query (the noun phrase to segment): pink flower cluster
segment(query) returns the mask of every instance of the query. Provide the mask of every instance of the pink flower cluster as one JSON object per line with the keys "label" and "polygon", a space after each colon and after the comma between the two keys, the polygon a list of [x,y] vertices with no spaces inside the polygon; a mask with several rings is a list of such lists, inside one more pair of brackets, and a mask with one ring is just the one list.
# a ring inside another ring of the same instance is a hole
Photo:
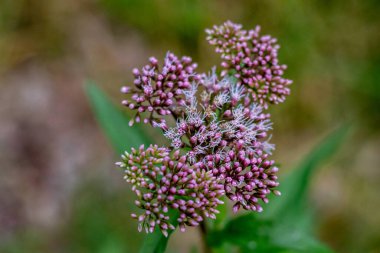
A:
{"label": "pink flower cluster", "polygon": [[136,194],[138,198],[135,203],[139,208],[144,209],[144,213],[140,215],[133,214],[131,216],[139,220],[139,232],[144,228],[148,232],[153,232],[157,225],[166,236],[168,229],[174,229],[173,225],[169,223],[168,209],[176,210],[179,214],[178,223],[183,232],[185,229],[185,225],[196,226],[206,217],[215,218],[217,213],[216,206],[223,203],[220,198],[224,193],[223,185],[219,184],[212,172],[204,170],[193,168],[188,165],[186,156],[180,156],[179,150],[170,155],[169,149],[165,148],[160,148],[156,145],[150,145],[146,150],[143,145],[137,150],[133,148],[131,153],[125,152],[122,157],[123,161],[116,164],[120,167],[125,169],[125,180],[133,185],[132,189]]}
{"label": "pink flower cluster", "polygon": [[253,101],[257,102],[267,108],[268,104],[276,104],[284,101],[286,96],[290,94],[290,90],[288,86],[293,82],[283,77],[286,66],[279,64],[278,57],[278,52],[279,46],[276,39],[268,35],[260,36],[260,27],[258,26],[252,30],[243,30],[241,25],[228,21],[220,26],[215,26],[211,29],[206,30],[208,35],[207,39],[209,43],[215,47],[215,51],[221,55],[222,61],[221,65],[224,70],[221,75],[231,75],[237,78],[240,84],[245,85],[252,96]]}
{"label": "pink flower cluster", "polygon": [[[271,193],[273,188],[279,185],[275,174],[278,169],[274,166],[274,161],[267,160],[268,156],[275,147],[267,142],[268,132],[272,125],[269,119],[269,115],[263,113],[260,105],[252,104],[245,108],[243,94],[232,99],[236,84],[230,83],[227,92],[222,89],[218,92],[208,95],[212,98],[206,103],[200,102],[199,107],[194,95],[189,93],[186,99],[189,104],[184,107],[186,117],[179,119],[175,127],[170,128],[163,133],[170,140],[172,148],[176,150],[187,148],[188,163],[197,169],[211,171],[217,179],[223,186],[228,198],[235,202],[234,211],[236,211],[241,207],[248,210],[261,211],[262,209],[258,201],[268,202],[267,195]],[[218,106],[220,102],[216,100],[223,95],[222,109]],[[223,84],[214,84],[213,86],[217,87]]]}
{"label": "pink flower cluster", "polygon": [[149,59],[149,63],[140,70],[136,68],[132,70],[135,78],[134,83],[134,88],[131,89],[129,86],[123,86],[120,91],[125,94],[131,94],[131,100],[123,100],[122,104],[130,108],[129,109],[137,111],[135,116],[130,123],[131,126],[134,122],[140,122],[142,119],[142,115],[145,111],[149,113],[149,117],[143,119],[143,123],[163,122],[162,116],[169,115],[171,114],[172,110],[176,105],[180,105],[184,103],[182,96],[182,91],[188,89],[193,81],[199,78],[194,71],[197,66],[190,57],[185,56],[180,59],[172,53],[168,52],[164,60],[164,64],[161,70],[156,58],[152,57]]}
{"label": "pink flower cluster", "polygon": [[[132,214],[139,222],[139,230],[153,231],[157,227],[166,235],[174,227],[170,220],[169,210],[174,210],[179,216],[177,220],[182,231],[187,226],[198,226],[206,217],[216,219],[217,206],[223,203],[221,199],[224,195],[233,202],[233,211],[237,212],[240,208],[259,212],[263,210],[262,203],[267,203],[269,194],[280,194],[275,188],[279,185],[277,175],[278,169],[270,158],[275,145],[269,143],[272,126],[270,115],[264,111],[271,104],[282,102],[289,93],[290,81],[282,77],[285,67],[278,64],[275,40],[268,36],[260,37],[258,28],[250,31],[243,31],[240,25],[227,22],[221,26],[208,30],[209,42],[216,46],[216,51],[223,56],[222,72],[218,74],[216,67],[208,74],[198,74],[194,72],[196,65],[186,56],[180,60],[169,52],[166,57],[164,67],[160,69],[155,58],[150,58],[150,63],[140,71],[134,70],[135,81],[133,90],[124,86],[121,92],[131,94],[132,101],[124,100],[123,104],[138,112],[133,120],[138,123],[145,112],[149,114],[143,121],[161,129],[164,135],[170,142],[170,147],[159,147],[153,144],[147,148],[141,147],[125,153],[117,165],[125,170],[125,179],[133,185],[132,189],[137,195],[136,205],[143,210],[143,214]],[[166,120],[169,115],[176,122]]]}
{"label": "pink flower cluster", "polygon": [[206,163],[200,163],[199,165],[201,169],[211,170],[216,177],[221,181],[223,181],[225,192],[228,198],[234,202],[233,211],[236,212],[241,208],[254,211],[260,212],[263,210],[259,202],[261,199],[264,203],[268,203],[267,195],[272,192],[276,195],[280,195],[279,191],[273,189],[278,186],[276,171],[277,172],[278,168],[274,166],[274,160],[268,160],[268,155],[261,152],[247,151],[237,145],[229,151],[223,159],[221,159],[220,155],[207,155],[205,158]]}

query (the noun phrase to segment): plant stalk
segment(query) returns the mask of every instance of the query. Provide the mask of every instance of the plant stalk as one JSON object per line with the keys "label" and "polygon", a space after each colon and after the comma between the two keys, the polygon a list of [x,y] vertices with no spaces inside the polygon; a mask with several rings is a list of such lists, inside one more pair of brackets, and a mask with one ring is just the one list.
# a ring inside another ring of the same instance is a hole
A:
{"label": "plant stalk", "polygon": [[207,241],[207,227],[204,219],[200,224],[199,229],[200,229],[202,244],[203,252],[206,253],[212,253],[211,248],[208,246]]}

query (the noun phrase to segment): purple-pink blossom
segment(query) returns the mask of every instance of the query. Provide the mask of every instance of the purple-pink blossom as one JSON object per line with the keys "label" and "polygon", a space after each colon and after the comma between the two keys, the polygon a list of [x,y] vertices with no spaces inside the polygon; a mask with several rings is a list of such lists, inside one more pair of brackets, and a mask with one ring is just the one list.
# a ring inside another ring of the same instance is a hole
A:
{"label": "purple-pink blossom", "polygon": [[279,184],[277,174],[278,168],[270,157],[275,147],[270,141],[273,126],[270,115],[266,110],[272,104],[282,103],[290,92],[289,86],[291,81],[283,77],[286,66],[279,64],[277,53],[279,47],[271,36],[261,36],[259,28],[247,31],[240,26],[229,21],[208,31],[208,42],[216,47],[216,52],[222,55],[222,72],[214,67],[209,73],[195,73],[196,64],[188,57],[179,58],[170,53],[166,55],[163,67],[159,67],[158,61],[152,57],[149,64],[140,70],[136,69],[133,72],[135,78],[133,87],[123,87],[122,92],[130,95],[130,100],[124,100],[122,104],[137,112],[131,123],[143,121],[161,129],[168,142],[166,148],[151,144],[148,148],[142,147],[122,154],[122,161],[116,164],[124,170],[126,180],[131,186],[137,197],[136,204],[143,212],[131,215],[139,221],[139,229],[151,233],[157,226],[165,235],[175,227],[170,221],[169,210],[173,210],[179,214],[177,221],[182,231],[187,226],[198,226],[206,217],[215,219],[218,213],[217,208],[222,202],[222,196],[226,196],[233,204],[233,211],[236,212],[240,209],[261,212],[270,194],[280,195],[276,189]]}
{"label": "purple-pink blossom", "polygon": [[123,100],[122,104],[132,110],[136,111],[134,118],[130,121],[131,126],[134,122],[154,123],[152,122],[161,123],[163,120],[162,116],[170,115],[175,107],[184,103],[182,93],[190,87],[192,81],[198,78],[195,72],[197,64],[192,62],[191,58],[186,56],[179,58],[172,53],[168,52],[164,60],[162,68],[157,59],[152,56],[149,60],[149,64],[145,65],[140,71],[138,68],[133,69],[134,81],[134,86],[123,86],[120,91],[125,94],[130,94],[130,99]]}
{"label": "purple-pink blossom", "polygon": [[166,235],[169,229],[174,229],[174,225],[170,223],[168,213],[169,209],[175,210],[179,213],[178,222],[182,231],[184,231],[186,226],[196,226],[203,221],[204,217],[215,219],[218,212],[216,208],[218,205],[224,203],[219,199],[224,193],[224,186],[218,182],[211,171],[202,170],[189,166],[186,156],[181,156],[179,151],[171,152],[166,148],[160,148],[156,145],[150,145],[146,150],[143,145],[138,149],[132,149],[131,153],[125,152],[122,157],[122,161],[116,164],[125,171],[125,178],[127,182],[132,184],[132,189],[137,195],[136,205],[144,211],[141,215],[133,214],[131,216],[139,221],[139,231],[144,229],[148,232],[153,232],[156,226]]}
{"label": "purple-pink blossom", "polygon": [[206,30],[208,35],[207,39],[209,43],[215,47],[215,51],[221,55],[222,62],[221,66],[223,69],[222,76],[227,75],[231,75],[238,79],[238,83],[246,86],[251,95],[254,102],[257,102],[266,107],[270,104],[276,104],[284,101],[290,93],[289,85],[293,82],[283,77],[285,71],[287,67],[283,64],[280,64],[278,58],[278,50],[280,46],[277,43],[277,39],[273,38],[269,35],[260,36],[260,26],[250,30],[243,30],[241,25],[228,21],[220,26],[215,26],[211,29]]}

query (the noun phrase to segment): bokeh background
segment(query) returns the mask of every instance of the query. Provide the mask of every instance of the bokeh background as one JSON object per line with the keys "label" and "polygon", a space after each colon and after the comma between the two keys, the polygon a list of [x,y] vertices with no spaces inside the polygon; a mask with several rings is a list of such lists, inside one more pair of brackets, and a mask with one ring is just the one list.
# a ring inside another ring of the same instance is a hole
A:
{"label": "bokeh background", "polygon": [[[136,223],[128,217],[133,205],[128,185],[123,182],[121,173],[113,167],[116,156],[97,124],[84,93],[84,81],[91,78],[118,103],[121,98],[118,88],[132,81],[131,69],[136,66],[141,67],[152,54],[161,59],[169,49],[179,55],[190,55],[199,63],[199,71],[205,71],[218,63],[218,57],[206,43],[204,29],[229,19],[242,24],[248,29],[260,24],[264,32],[278,38],[281,45],[280,60],[288,65],[287,77],[294,80],[292,94],[284,104],[275,107],[271,110],[275,127],[273,141],[277,146],[275,156],[283,171],[291,170],[309,150],[330,131],[347,122],[353,125],[353,131],[338,154],[318,172],[313,181],[311,203],[315,209],[319,237],[339,253],[380,252],[380,5],[379,0],[311,0],[307,1],[287,0],[165,0],[0,0],[0,252],[77,252],[106,253],[137,252],[143,235],[136,233]],[[169,252],[191,252],[200,244],[197,232],[191,230],[186,234],[176,233],[169,244]]]}

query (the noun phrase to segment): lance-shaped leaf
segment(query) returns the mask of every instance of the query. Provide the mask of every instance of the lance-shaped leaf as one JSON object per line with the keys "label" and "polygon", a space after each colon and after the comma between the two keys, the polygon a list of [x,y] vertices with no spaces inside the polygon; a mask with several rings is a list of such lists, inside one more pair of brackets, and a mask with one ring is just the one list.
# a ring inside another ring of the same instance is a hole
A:
{"label": "lance-shaped leaf", "polygon": [[326,137],[322,143],[316,146],[300,165],[282,180],[280,189],[282,193],[282,197],[274,198],[266,207],[263,213],[259,214],[250,213],[230,220],[223,229],[214,231],[209,235],[208,240],[210,244],[215,247],[221,247],[224,241],[230,244],[237,245],[241,248],[241,252],[253,252],[258,253],[265,252],[282,253],[286,252],[311,253],[327,253],[332,252],[331,250],[312,236],[310,225],[310,214],[309,210],[305,208],[307,203],[307,195],[311,177],[318,167],[335,153],[347,135],[348,130],[348,126],[343,126]]}
{"label": "lance-shaped leaf", "polygon": [[137,124],[132,127],[128,125],[130,119],[116,106],[111,102],[109,98],[105,95],[103,91],[96,86],[93,82],[88,81],[86,84],[86,93],[89,99],[95,115],[97,120],[103,129],[110,142],[118,153],[121,153],[133,147],[138,147],[142,144],[150,145],[150,142],[144,133]]}
{"label": "lance-shaped leaf", "polygon": [[[86,82],[86,92],[91,104],[97,120],[103,129],[110,142],[118,153],[121,153],[133,147],[138,147],[142,144],[150,144],[149,140],[141,129],[136,125],[132,127],[129,126],[129,118],[109,100],[102,90],[98,88],[93,82]],[[161,253],[165,251],[169,237],[172,230],[166,238],[157,228],[152,234],[148,234],[145,238],[140,253]],[[172,217],[171,223],[176,226],[177,222],[178,214],[173,213],[169,216]]]}

